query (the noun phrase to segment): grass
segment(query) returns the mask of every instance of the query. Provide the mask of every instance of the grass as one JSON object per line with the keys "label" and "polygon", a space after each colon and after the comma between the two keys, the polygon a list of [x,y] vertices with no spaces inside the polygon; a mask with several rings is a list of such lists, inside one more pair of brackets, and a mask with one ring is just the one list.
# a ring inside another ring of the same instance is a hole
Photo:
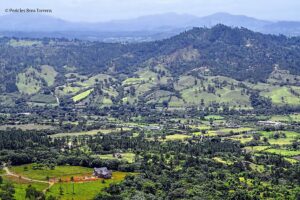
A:
{"label": "grass", "polygon": [[219,115],[207,115],[209,116],[205,116],[205,120],[211,120],[209,119],[216,120],[222,120],[225,118]]}
{"label": "grass", "polygon": [[57,102],[55,97],[51,95],[37,94],[33,96],[30,99],[31,102],[40,103],[51,104],[55,104]]}
{"label": "grass", "polygon": [[[134,162],[135,154],[133,153],[121,153],[122,157],[121,160],[127,161],[128,163],[132,163]],[[104,155],[96,155],[99,156],[101,159],[114,160],[118,158],[113,157],[113,154],[106,154]]]}
{"label": "grass", "polygon": [[288,116],[292,119],[293,122],[300,122],[300,114],[296,113],[297,114],[292,114]]}
{"label": "grass", "polygon": [[143,82],[145,80],[142,78],[127,78],[127,79],[123,81],[122,85],[125,86],[129,86],[139,84]]}
{"label": "grass", "polygon": [[56,77],[58,73],[57,73],[53,67],[46,65],[44,65],[39,68],[41,68],[41,72],[39,74],[46,82],[48,86],[52,86],[54,84],[55,80]]}
{"label": "grass", "polygon": [[173,135],[167,135],[166,137],[166,141],[178,140],[182,140],[192,137],[188,135],[179,134],[175,134]]}
{"label": "grass", "polygon": [[249,142],[253,139],[251,138],[253,137],[245,135],[241,134],[242,135],[235,135],[231,137],[227,137],[230,139],[237,141],[239,141],[244,144],[245,143]]}
{"label": "grass", "polygon": [[238,128],[225,128],[214,131],[219,135],[224,135],[225,133],[225,135],[232,132],[233,133],[240,133],[249,131],[253,130],[253,128],[245,127],[242,127]]}
{"label": "grass", "polygon": [[78,102],[81,101],[86,98],[92,93],[94,89],[91,89],[87,90],[77,95],[72,98],[74,102]]}
{"label": "grass", "polygon": [[12,39],[7,43],[10,45],[14,47],[26,47],[36,45],[41,45],[42,43],[41,41],[29,40],[18,40]]}
{"label": "grass", "polygon": [[292,157],[295,156],[300,155],[300,150],[292,151],[293,150],[280,149],[270,148],[272,149],[268,149],[263,152],[274,154],[280,155],[288,157]]}
{"label": "grass", "polygon": [[290,163],[293,164],[295,164],[299,162],[297,159],[285,157],[284,159]]}
{"label": "grass", "polygon": [[252,163],[251,162],[250,167],[253,171],[258,171],[256,172],[263,173],[265,171],[265,167],[262,165],[260,165]]}
{"label": "grass", "polygon": [[270,89],[269,91],[262,92],[261,95],[271,98],[272,102],[273,103],[277,105],[284,105],[286,104],[296,106],[300,105],[300,101],[299,97],[296,96],[291,93],[289,88],[287,87],[278,87],[280,86],[271,88]]}
{"label": "grass", "polygon": [[55,128],[55,127],[48,125],[31,124],[23,124],[21,125],[4,125],[0,126],[0,130],[6,130],[8,128],[12,128],[24,130],[54,130]]}
{"label": "grass", "polygon": [[234,163],[228,160],[226,160],[220,157],[213,157],[213,160],[219,163],[221,163],[227,165],[231,165]]}
{"label": "grass", "polygon": [[[15,189],[15,193],[14,196],[16,200],[18,200],[25,199],[26,189],[29,185],[30,185],[35,188],[39,191],[42,191],[48,187],[48,184],[44,183],[40,183],[27,181],[20,179],[16,177],[8,176],[3,176],[4,182],[9,182],[13,183]],[[0,190],[1,192],[1,188]]]}
{"label": "grass", "polygon": [[297,114],[283,115],[276,115],[272,116],[270,120],[275,121],[290,123],[293,122],[300,122],[300,114],[296,113]]}
{"label": "grass", "polygon": [[51,86],[54,84],[57,73],[53,67],[46,65],[44,65],[39,68],[37,68],[29,67],[25,72],[17,74],[17,79],[16,84],[18,88],[18,89],[21,93],[30,94],[34,94],[38,92],[43,86],[43,80],[45,81],[47,86]]}
{"label": "grass", "polygon": [[[12,167],[11,170],[12,171],[26,177],[31,178],[37,180],[46,180],[47,175],[48,177],[57,179],[62,178],[63,182],[61,183],[58,182],[54,184],[46,194],[48,196],[52,195],[53,196],[59,197],[59,199],[66,200],[72,199],[76,200],[91,199],[103,189],[107,187],[113,183],[118,183],[124,180],[125,176],[129,174],[125,172],[113,172],[113,176],[112,179],[108,179],[103,182],[101,179],[95,181],[83,182],[78,182],[74,183],[74,195],[72,191],[73,183],[69,181],[72,175],[76,180],[76,177],[91,176],[93,171],[93,168],[88,168],[76,166],[56,166],[54,170],[46,168],[39,170],[33,170],[32,168],[33,164],[27,164],[29,165],[24,165]],[[25,190],[29,184],[41,191],[47,188],[48,184],[44,183],[39,183],[27,181],[18,178],[5,176],[5,181],[11,181],[15,184],[16,192],[15,199],[24,199],[25,195]],[[60,186],[63,190],[63,195],[60,195]],[[28,169],[24,171],[24,167],[27,167]]]}
{"label": "grass", "polygon": [[272,145],[288,145],[292,143],[293,141],[294,140],[300,137],[300,134],[296,132],[288,131],[280,131],[280,133],[284,133],[286,137],[285,138],[281,138],[275,139],[272,137],[275,132],[260,131],[259,133],[263,136],[267,138],[268,138],[268,142]]}
{"label": "grass", "polygon": [[64,94],[73,94],[77,93],[82,89],[79,87],[78,87],[67,86],[63,87],[63,90]]}
{"label": "grass", "polygon": [[[242,109],[245,106],[249,107],[250,105],[249,96],[245,95],[247,94],[242,95],[241,93],[242,89],[237,87],[233,90],[231,90],[229,86],[227,86],[221,89],[216,88],[216,89],[215,93],[208,93],[207,90],[204,91],[203,87],[199,84],[182,90],[181,89],[180,93],[185,102],[189,105],[199,105],[199,104],[203,99],[205,105],[209,105],[211,103],[215,102],[228,104],[230,106],[241,106]],[[213,85],[211,82],[206,83],[205,81],[204,85],[204,89],[208,87],[208,84]]]}
{"label": "grass", "polygon": [[[87,174],[91,175],[94,169],[76,166],[56,166],[54,170],[44,167],[46,168],[34,170],[33,168],[33,164],[28,164],[26,165],[15,166],[11,168],[11,171],[15,173],[32,179],[45,181],[47,176],[50,178],[59,178],[66,179],[72,176],[78,176],[87,175]],[[27,167],[27,170],[25,170],[25,167]]]}
{"label": "grass", "polygon": [[288,115],[275,115],[270,118],[271,121],[286,122],[290,122],[291,121],[291,117]]}
{"label": "grass", "polygon": [[[122,172],[113,172],[113,178],[111,179],[105,180],[104,184],[101,180],[89,182],[75,183],[74,184],[74,190],[75,194],[73,194],[72,189],[73,185],[69,182],[65,183],[57,183],[51,188],[49,192],[45,193],[49,196],[52,195],[58,197],[62,200],[69,200],[73,199],[74,200],[93,199],[99,192],[113,183],[118,183],[122,181],[128,173]],[[61,186],[63,190],[63,195],[59,195],[60,187]]]}
{"label": "grass", "polygon": [[269,148],[271,148],[271,146],[250,146],[252,147],[249,146],[244,148],[244,149],[248,151],[255,152],[260,152],[265,150]]}

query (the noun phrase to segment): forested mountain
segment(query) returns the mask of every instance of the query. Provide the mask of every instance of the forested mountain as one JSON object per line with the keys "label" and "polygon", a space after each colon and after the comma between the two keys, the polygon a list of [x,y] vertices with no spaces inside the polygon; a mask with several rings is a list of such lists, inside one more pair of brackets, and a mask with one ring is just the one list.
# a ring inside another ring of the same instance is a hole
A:
{"label": "forested mountain", "polygon": [[[164,101],[172,102],[173,97],[178,99],[180,105],[189,100],[183,97],[191,90],[198,91],[200,96],[197,101],[191,104],[199,104],[203,92],[215,95],[205,102],[213,102],[224,103],[224,99],[220,96],[225,91],[219,91],[215,88],[231,87],[232,92],[234,86],[247,94],[244,103],[236,103],[244,106],[248,105],[251,91],[256,90],[252,84],[258,82],[268,84],[285,84],[289,87],[296,87],[298,83],[298,76],[300,72],[300,41],[298,37],[290,38],[283,36],[266,35],[253,32],[244,28],[232,28],[222,25],[218,25],[212,28],[194,28],[171,38],[159,41],[131,44],[93,42],[87,41],[45,38],[40,40],[8,38],[2,38],[0,49],[1,67],[0,80],[2,93],[28,95],[39,94],[48,91],[57,96],[70,97],[92,89],[93,96],[100,96],[105,89],[109,100],[115,103],[126,100],[131,99],[131,103],[137,102],[138,99],[148,103],[152,102],[150,96],[159,93],[163,93],[160,103]],[[266,98],[271,97],[269,93],[260,87],[259,93]],[[184,87],[179,86],[184,79],[189,79],[192,84]],[[294,92],[296,96],[298,88],[287,88]],[[221,78],[214,79],[219,76],[229,79],[225,81]],[[100,91],[96,90],[99,84],[102,85]],[[69,91],[58,92],[65,89]],[[95,97],[89,103],[95,101]],[[218,82],[223,83],[221,87]]]}

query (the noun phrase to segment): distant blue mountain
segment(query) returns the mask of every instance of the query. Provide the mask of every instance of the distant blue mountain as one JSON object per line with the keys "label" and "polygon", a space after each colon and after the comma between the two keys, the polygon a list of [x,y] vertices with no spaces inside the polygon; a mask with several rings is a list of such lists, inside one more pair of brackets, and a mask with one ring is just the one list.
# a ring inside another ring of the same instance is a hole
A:
{"label": "distant blue mountain", "polygon": [[273,34],[283,34],[289,36],[300,36],[300,22],[291,22],[287,21],[277,22],[256,19],[242,15],[233,15],[226,13],[218,13],[203,17],[199,17],[185,14],[167,13],[166,14],[152,15],[126,20],[116,20],[107,22],[95,23],[85,23],[71,22],[45,15],[33,14],[12,14],[0,16],[0,31],[2,35],[14,36],[43,37],[49,37],[53,36],[58,37],[67,37],[85,39],[93,38],[103,40],[110,38],[118,38],[122,37],[127,38],[138,37],[150,40],[155,39],[159,39],[171,36],[193,27],[211,27],[217,24],[222,24],[234,27],[244,27],[254,31]]}

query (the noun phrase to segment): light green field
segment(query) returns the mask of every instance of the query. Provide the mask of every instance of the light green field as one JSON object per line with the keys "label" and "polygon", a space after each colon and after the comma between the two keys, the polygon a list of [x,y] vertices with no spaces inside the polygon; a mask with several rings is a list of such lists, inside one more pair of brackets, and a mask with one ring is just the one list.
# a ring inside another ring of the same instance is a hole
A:
{"label": "light green field", "polygon": [[292,114],[288,116],[291,117],[293,122],[300,122],[300,114],[296,113],[298,114]]}
{"label": "light green field", "polygon": [[292,157],[295,156],[300,155],[300,150],[295,151],[283,149],[276,149],[272,148],[270,149],[264,150],[264,152],[275,154],[284,156],[288,157]]}
{"label": "light green field", "polygon": [[288,84],[293,84],[297,83],[297,79],[299,79],[300,78],[299,76],[290,74],[289,71],[285,70],[274,70],[270,75],[267,81],[269,83],[274,84],[272,83],[281,84],[283,83]]}
{"label": "light green field", "polygon": [[37,94],[35,95],[30,98],[30,102],[38,103],[51,104],[56,104],[56,102],[57,102],[55,97],[51,95]]}
{"label": "light green field", "polygon": [[146,81],[142,78],[127,78],[127,79],[123,81],[122,85],[125,86],[129,86],[139,84],[143,82],[141,81]]}
{"label": "light green field", "polygon": [[291,122],[292,118],[288,115],[276,115],[272,116],[270,120],[272,121],[283,122]]}
{"label": "light green field", "polygon": [[[16,200],[21,200],[25,199],[26,192],[26,188],[30,185],[35,188],[39,191],[42,191],[48,187],[48,184],[44,183],[40,183],[27,181],[14,177],[10,176],[3,176],[4,182],[9,182],[13,183],[15,189],[15,193],[14,196]],[[1,192],[1,188],[0,190]]]}
{"label": "light green field", "polygon": [[244,135],[235,135],[231,137],[227,137],[230,139],[237,141],[239,141],[244,144],[245,143],[249,142],[253,139],[252,138],[251,136],[248,137]]}
{"label": "light green field", "polygon": [[272,102],[273,103],[277,105],[285,105],[283,104],[293,105],[295,106],[300,105],[300,98],[299,98],[291,93],[289,88],[287,87],[281,87],[277,86],[279,87],[272,87],[268,90],[270,91],[262,92],[261,91],[261,95],[267,97],[271,98]]}
{"label": "light green field", "polygon": [[18,90],[22,93],[29,94],[33,94],[38,92],[41,88],[43,86],[42,79],[46,82],[47,86],[52,86],[54,83],[57,73],[54,69],[53,67],[45,65],[44,65],[37,69],[32,67],[28,68],[25,72],[21,73],[20,72],[17,76],[16,86],[17,84]]}
{"label": "light green field", "polygon": [[252,163],[251,162],[250,167],[253,171],[258,171],[256,172],[262,173],[266,170],[265,169],[264,165],[260,165]]}
{"label": "light green field", "polygon": [[211,120],[209,119],[218,120],[222,120],[225,118],[219,115],[207,115],[209,116],[205,116],[205,120]]}
{"label": "light green field", "polygon": [[52,86],[54,84],[55,80],[56,77],[58,73],[57,73],[53,67],[46,65],[44,65],[40,67],[41,70],[40,75],[46,82],[48,86]]}
{"label": "light green field", "polygon": [[83,92],[77,95],[72,98],[74,102],[78,102],[86,98],[92,93],[94,89],[90,89],[88,90]]}
{"label": "light green field", "polygon": [[271,148],[271,146],[250,146],[243,148],[247,150],[247,151],[256,152],[260,152],[265,150],[269,148]]}
{"label": "light green field", "polygon": [[[132,163],[134,162],[135,154],[133,153],[120,153],[122,156],[121,160],[127,161],[128,163]],[[98,156],[102,159],[113,160],[118,158],[113,157],[113,154],[106,154],[104,155],[96,155]]]}
{"label": "light green field", "polygon": [[65,86],[67,87],[63,87],[63,90],[64,94],[73,94],[77,93],[82,89],[79,87]]}
{"label": "light green field", "polygon": [[296,114],[284,115],[276,115],[272,116],[270,120],[275,121],[290,123],[291,122],[300,122],[300,114],[294,113]]}
{"label": "light green field", "polygon": [[84,87],[91,87],[98,83],[100,83],[100,81],[105,82],[105,80],[107,81],[111,78],[113,80],[115,79],[113,78],[109,75],[105,74],[98,74],[94,76],[93,76],[82,82],[76,82],[80,85]]}
{"label": "light green field", "polygon": [[42,43],[41,41],[29,40],[18,40],[12,39],[7,43],[10,45],[14,47],[26,47],[36,45],[41,45]]}
{"label": "light green field", "polygon": [[[33,164],[29,164],[27,165],[15,166],[11,168],[11,171],[17,174],[33,179],[47,181],[46,177],[53,178],[59,178],[66,179],[72,176],[89,175],[93,174],[93,169],[89,168],[82,167],[76,166],[56,166],[54,170],[44,167],[46,168],[36,170],[32,169]],[[23,168],[25,167],[29,168],[26,170]]]}
{"label": "light green field", "polygon": [[290,163],[293,164],[295,164],[299,162],[299,160],[292,158],[285,157],[284,159]]}
{"label": "light green field", "polygon": [[[57,183],[52,187],[51,187],[50,191],[46,193],[48,197],[49,196],[52,195],[58,197],[62,200],[79,200],[92,199],[105,188],[110,186],[109,185],[113,183],[118,183],[122,181],[128,173],[122,172],[113,172],[113,176],[112,179],[107,179],[103,184],[102,180],[93,181],[89,182],[82,182],[74,183],[74,193],[76,194],[73,194],[73,184],[70,182]],[[60,186],[62,187],[63,191],[63,195],[60,195]]]}
{"label": "light green field", "polygon": [[225,158],[217,157],[213,157],[213,161],[214,160],[217,162],[227,165],[231,165],[234,163],[231,161],[223,159]]}
{"label": "light green field", "polygon": [[175,96],[172,96],[169,102],[169,107],[184,107],[184,103],[185,104],[183,100]]}
{"label": "light green field", "polygon": [[213,131],[208,131],[213,133],[214,132],[218,135],[222,135],[226,134],[225,135],[232,132],[233,133],[240,133],[250,131],[254,129],[252,128],[246,127],[243,127],[239,128],[225,128]]}
{"label": "light green field", "polygon": [[206,92],[207,91],[202,91],[202,87],[198,86],[193,86],[195,87],[188,88],[181,91],[181,95],[184,100],[185,101],[191,105],[200,105],[201,99],[203,99],[205,105],[208,105],[213,102],[224,103],[228,104],[230,106],[240,106],[244,107],[245,106],[250,107],[250,105],[249,96],[245,95],[241,95],[241,89],[239,88],[234,88],[236,89],[232,90],[231,91],[229,87],[225,87],[222,89],[217,89],[216,87],[216,91],[215,94]]}
{"label": "light green field", "polygon": [[166,141],[178,140],[182,140],[192,137],[188,135],[179,134],[175,134],[173,135],[167,135],[166,137]]}
{"label": "light green field", "polygon": [[288,131],[279,131],[285,134],[286,136],[285,138],[279,137],[281,138],[275,139],[271,136],[276,132],[272,132],[260,131],[259,133],[263,136],[267,138],[268,138],[268,142],[272,145],[288,145],[292,143],[292,141],[300,137],[300,134],[296,132]]}
{"label": "light green field", "polygon": [[24,130],[53,130],[56,128],[53,126],[47,125],[31,124],[23,124],[21,125],[4,125],[0,126],[0,130],[5,130],[9,128],[14,128]]}

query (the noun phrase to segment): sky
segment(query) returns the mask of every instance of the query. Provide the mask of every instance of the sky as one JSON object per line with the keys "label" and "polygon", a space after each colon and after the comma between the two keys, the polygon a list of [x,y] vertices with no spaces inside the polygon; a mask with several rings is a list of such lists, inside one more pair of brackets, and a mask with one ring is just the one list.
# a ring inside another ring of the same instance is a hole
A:
{"label": "sky", "polygon": [[8,14],[4,10],[12,8],[20,8],[24,9],[28,8],[33,9],[51,9],[52,11],[51,15],[68,21],[85,22],[99,22],[123,19],[135,18],[141,16],[158,14],[174,12],[180,14],[189,14],[199,16],[206,16],[218,12],[225,12],[233,14],[241,14],[260,19],[271,20],[283,20],[300,21],[300,0],[0,0],[0,15]]}

